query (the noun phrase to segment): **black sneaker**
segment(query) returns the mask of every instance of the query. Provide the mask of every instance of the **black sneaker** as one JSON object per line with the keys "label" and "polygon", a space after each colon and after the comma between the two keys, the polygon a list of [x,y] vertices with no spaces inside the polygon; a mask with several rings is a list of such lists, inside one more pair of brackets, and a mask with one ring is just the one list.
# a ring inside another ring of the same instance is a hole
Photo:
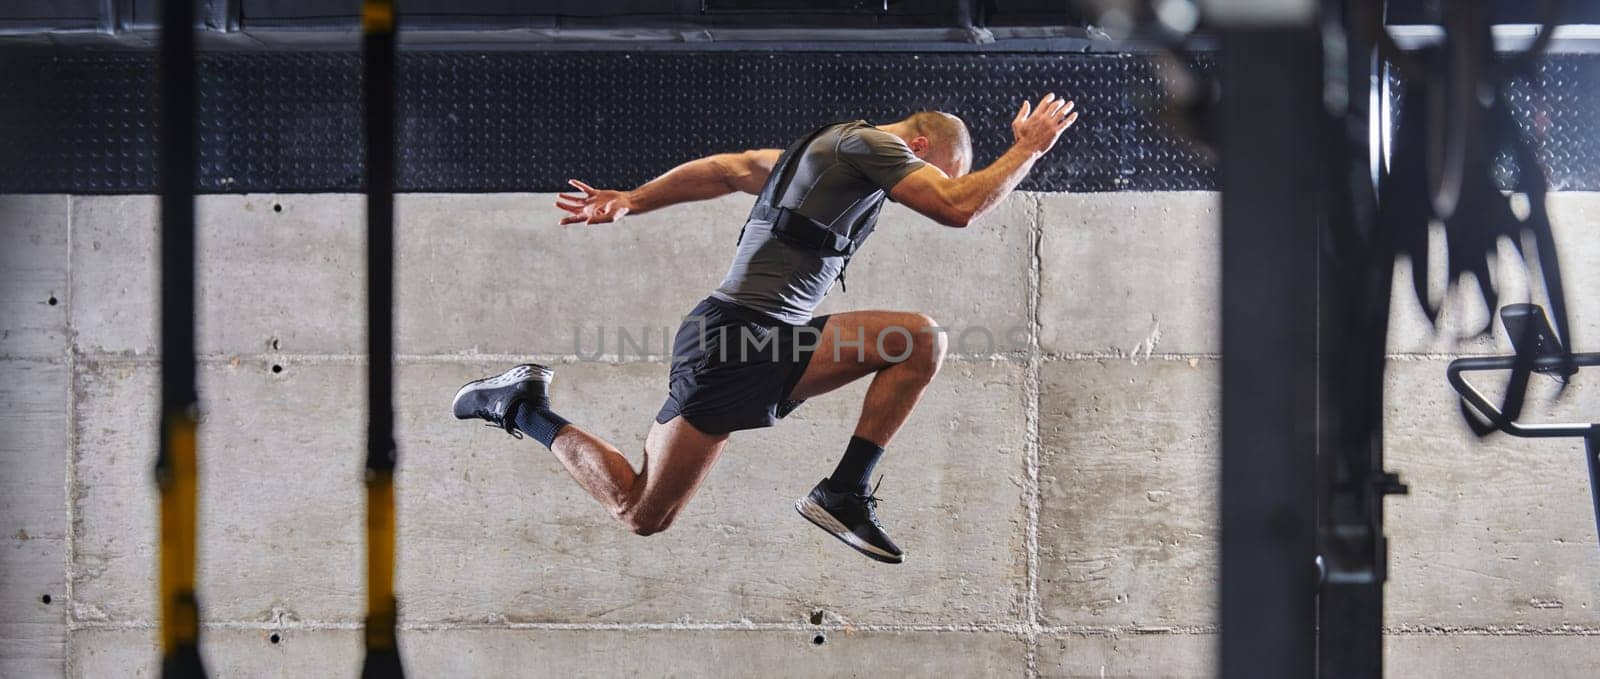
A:
{"label": "black sneaker", "polygon": [[826,478],[815,486],[809,494],[796,502],[796,509],[805,518],[868,557],[884,563],[902,563],[904,554],[883,531],[874,512],[878,499],[875,495],[876,485],[871,493],[863,494],[851,492],[834,493],[828,487]]}
{"label": "black sneaker", "polygon": [[521,438],[521,433],[508,417],[514,405],[527,401],[541,402],[547,400],[547,390],[554,372],[551,368],[536,364],[522,364],[495,376],[467,383],[456,394],[453,401],[453,414],[459,419],[482,419],[488,421],[490,425],[503,428],[514,437]]}

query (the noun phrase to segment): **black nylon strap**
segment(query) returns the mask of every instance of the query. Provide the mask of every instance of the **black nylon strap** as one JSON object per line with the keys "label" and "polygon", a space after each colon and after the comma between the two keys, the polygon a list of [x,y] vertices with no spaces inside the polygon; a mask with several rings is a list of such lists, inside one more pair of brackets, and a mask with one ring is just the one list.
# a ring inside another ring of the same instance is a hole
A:
{"label": "black nylon strap", "polygon": [[[854,219],[848,234],[838,234],[831,227],[792,210],[774,205],[791,181],[799,153],[826,130],[841,123],[835,122],[819,127],[787,148],[773,170],[775,176],[767,182],[752,209],[747,221],[758,219],[770,223],[774,236],[793,245],[810,250],[847,258],[838,275],[841,291],[845,290],[844,275],[849,259],[871,231],[871,222],[875,221],[879,205],[863,212]],[[744,228],[738,238],[742,242]]]}
{"label": "black nylon strap", "polygon": [[783,154],[773,172],[777,174],[777,179],[767,183],[757,201],[757,208],[782,209],[773,204],[779,199],[792,178],[797,163],[796,158],[813,140],[829,128],[840,123],[831,122],[815,129],[790,146]]}
{"label": "black nylon strap", "polygon": [[[827,129],[839,123],[831,122],[815,129],[794,143],[784,151],[773,171],[776,176],[765,184],[747,220],[756,219],[776,224],[783,213],[789,211],[774,206],[773,202],[787,187],[788,182],[792,179],[796,156],[812,141]],[[736,245],[741,242],[745,231],[742,227]]]}
{"label": "black nylon strap", "polygon": [[806,248],[834,255],[850,256],[855,251],[855,244],[850,238],[833,231],[823,224],[787,209],[778,209],[776,218],[773,222],[772,232],[779,237]]}

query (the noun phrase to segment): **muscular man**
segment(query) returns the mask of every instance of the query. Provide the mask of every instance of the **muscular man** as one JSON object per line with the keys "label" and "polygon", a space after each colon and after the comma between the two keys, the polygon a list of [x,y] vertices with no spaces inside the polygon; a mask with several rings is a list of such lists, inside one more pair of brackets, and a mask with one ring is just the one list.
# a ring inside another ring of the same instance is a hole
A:
{"label": "muscular man", "polygon": [[1033,107],[1025,101],[1012,122],[1014,145],[990,166],[968,175],[972,145],[962,120],[941,112],[921,112],[898,122],[875,126],[861,120],[824,125],[783,152],[772,149],[717,155],[686,163],[632,191],[598,190],[573,179],[581,194],[559,195],[557,206],[569,213],[560,223],[603,223],[676,204],[742,191],[760,196],[740,236],[733,263],[721,285],[691,311],[675,337],[668,395],[648,433],[643,467],[636,471],[614,446],[554,413],[546,390],[554,371],[531,363],[463,386],[454,399],[454,414],[461,419],[484,419],[519,437],[524,432],[552,450],[576,481],[626,526],[642,536],[664,531],[688,502],[735,430],[771,426],[806,400],[872,375],[859,420],[836,470],[796,503],[807,519],[872,559],[899,564],[904,555],[878,524],[869,474],[941,365],[947,342],[931,317],[915,312],[858,311],[815,317],[813,311],[837,279],[843,287],[846,263],[871,231],[886,196],[946,226],[964,228],[996,206],[1077,118],[1073,105],[1050,94]]}

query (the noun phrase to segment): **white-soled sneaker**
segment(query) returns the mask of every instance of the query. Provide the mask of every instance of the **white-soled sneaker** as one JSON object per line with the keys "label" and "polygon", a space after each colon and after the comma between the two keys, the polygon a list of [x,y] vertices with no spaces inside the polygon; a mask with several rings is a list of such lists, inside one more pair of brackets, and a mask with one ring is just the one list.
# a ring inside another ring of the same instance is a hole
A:
{"label": "white-soled sneaker", "polygon": [[504,428],[508,433],[520,438],[520,433],[507,416],[514,405],[523,402],[545,403],[548,399],[547,392],[554,373],[551,368],[537,364],[522,364],[514,367],[498,375],[469,382],[458,390],[453,401],[453,414],[459,419],[482,419],[497,427]]}
{"label": "white-soled sneaker", "polygon": [[876,496],[876,485],[873,491],[865,494],[851,492],[835,493],[829,489],[825,478],[815,486],[809,494],[797,501],[796,509],[803,517],[866,556],[881,562],[895,564],[903,562],[903,552],[884,532],[875,514],[875,508],[879,500]]}

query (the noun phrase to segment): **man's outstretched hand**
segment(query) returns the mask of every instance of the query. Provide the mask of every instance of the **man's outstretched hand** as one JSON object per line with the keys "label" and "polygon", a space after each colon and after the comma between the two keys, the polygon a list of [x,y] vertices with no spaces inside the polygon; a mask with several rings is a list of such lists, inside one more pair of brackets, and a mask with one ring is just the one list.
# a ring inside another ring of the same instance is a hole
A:
{"label": "man's outstretched hand", "polygon": [[1077,120],[1078,115],[1074,110],[1074,102],[1058,98],[1052,93],[1044,96],[1036,107],[1030,107],[1029,101],[1024,101],[1012,124],[1016,144],[1042,154],[1050,150],[1061,134]]}
{"label": "man's outstretched hand", "polygon": [[560,224],[565,225],[577,223],[596,224],[609,223],[620,219],[630,212],[632,208],[626,192],[597,189],[575,179],[570,179],[569,184],[582,191],[582,194],[558,194],[555,206],[571,214],[561,219]]}

